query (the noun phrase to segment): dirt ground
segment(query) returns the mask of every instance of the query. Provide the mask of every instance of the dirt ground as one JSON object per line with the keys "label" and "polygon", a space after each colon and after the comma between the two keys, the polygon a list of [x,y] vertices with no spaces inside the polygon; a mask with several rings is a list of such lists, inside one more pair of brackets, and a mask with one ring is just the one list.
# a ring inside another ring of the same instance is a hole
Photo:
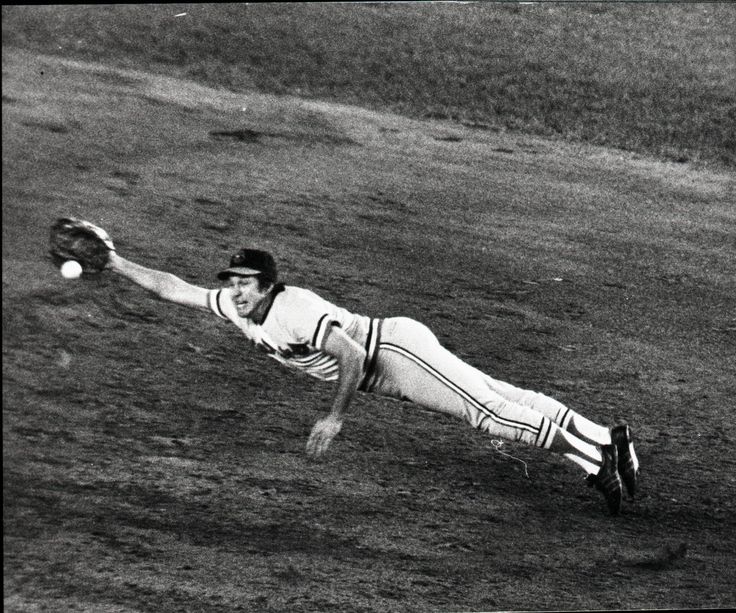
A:
{"label": "dirt ground", "polygon": [[[425,611],[570,610],[728,607],[736,605],[734,411],[736,392],[736,219],[733,175],[613,151],[287,98],[219,91],[165,77],[43,57],[3,48],[3,437],[4,609],[13,611]],[[46,258],[48,228],[55,217],[84,217],[108,229],[123,256],[209,287],[231,251],[247,244],[274,252],[286,283],[308,287],[352,310],[374,316],[409,315],[429,324],[447,347],[495,377],[552,395],[600,423],[631,422],[642,466],[641,493],[614,519],[574,465],[540,450],[507,443],[497,452],[493,441],[461,422],[402,403],[362,395],[327,457],[310,460],[303,451],[312,424],[329,406],[332,388],[288,372],[248,347],[235,328],[209,315],[166,304],[112,274],[65,282]]]}

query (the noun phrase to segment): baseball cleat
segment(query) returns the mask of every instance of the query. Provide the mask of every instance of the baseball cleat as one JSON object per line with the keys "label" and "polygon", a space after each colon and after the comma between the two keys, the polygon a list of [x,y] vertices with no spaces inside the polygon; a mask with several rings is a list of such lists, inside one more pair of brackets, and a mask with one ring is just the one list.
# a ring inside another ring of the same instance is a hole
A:
{"label": "baseball cleat", "polygon": [[639,472],[639,463],[634,448],[630,427],[626,424],[614,426],[611,430],[611,439],[617,450],[618,456],[618,471],[630,497],[634,496],[636,492]]}
{"label": "baseball cleat", "polygon": [[612,515],[618,515],[621,509],[622,499],[622,482],[617,469],[618,465],[618,457],[616,445],[606,445],[601,447],[601,452],[603,459],[603,463],[597,475],[589,475],[587,478],[588,485],[595,486],[603,494],[609,509]]}

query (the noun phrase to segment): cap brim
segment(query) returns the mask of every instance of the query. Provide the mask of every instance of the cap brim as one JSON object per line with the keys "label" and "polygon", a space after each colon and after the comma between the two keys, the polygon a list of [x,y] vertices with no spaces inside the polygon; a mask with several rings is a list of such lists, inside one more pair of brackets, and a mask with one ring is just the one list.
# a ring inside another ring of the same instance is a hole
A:
{"label": "cap brim", "polygon": [[254,276],[260,274],[262,271],[246,267],[231,267],[222,271],[217,274],[217,278],[220,280],[224,280],[232,276]]}

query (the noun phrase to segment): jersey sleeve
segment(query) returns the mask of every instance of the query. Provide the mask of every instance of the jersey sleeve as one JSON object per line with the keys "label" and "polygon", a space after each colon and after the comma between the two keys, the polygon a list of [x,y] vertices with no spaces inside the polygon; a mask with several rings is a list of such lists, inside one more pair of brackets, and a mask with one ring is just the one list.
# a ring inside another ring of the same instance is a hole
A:
{"label": "jersey sleeve", "polygon": [[[311,292],[295,290],[287,292],[280,298],[278,312],[272,323],[277,326],[290,338],[289,342],[298,345],[307,346],[320,350],[328,331],[331,327],[341,325],[330,308],[330,304]],[[267,321],[266,328],[271,323]]]}
{"label": "jersey sleeve", "polygon": [[340,323],[331,317],[329,313],[324,313],[320,318],[314,332],[311,344],[315,349],[321,349],[325,338],[329,329],[333,326],[340,326]]}
{"label": "jersey sleeve", "polygon": [[232,302],[229,298],[229,294],[227,288],[221,288],[208,291],[208,306],[211,311],[220,318],[232,320],[233,313]]}

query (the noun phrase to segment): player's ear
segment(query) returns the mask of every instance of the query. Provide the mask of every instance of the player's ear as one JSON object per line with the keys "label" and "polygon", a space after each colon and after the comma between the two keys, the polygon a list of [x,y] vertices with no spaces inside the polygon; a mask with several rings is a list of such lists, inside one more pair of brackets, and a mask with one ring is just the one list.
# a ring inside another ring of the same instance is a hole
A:
{"label": "player's ear", "polygon": [[258,290],[263,293],[267,293],[273,288],[274,284],[271,280],[261,273],[261,274],[256,275],[258,286]]}

